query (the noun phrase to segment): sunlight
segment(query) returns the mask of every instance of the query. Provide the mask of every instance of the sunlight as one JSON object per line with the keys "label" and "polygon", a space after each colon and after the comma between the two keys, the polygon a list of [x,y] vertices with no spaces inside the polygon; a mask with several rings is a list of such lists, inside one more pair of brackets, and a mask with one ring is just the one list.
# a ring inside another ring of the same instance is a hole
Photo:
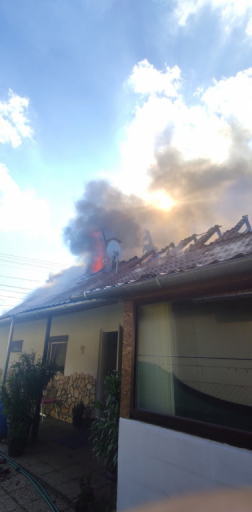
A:
{"label": "sunlight", "polygon": [[149,196],[149,202],[154,206],[165,211],[169,211],[176,203],[176,201],[171,198],[167,193],[161,190],[158,191],[153,193]]}

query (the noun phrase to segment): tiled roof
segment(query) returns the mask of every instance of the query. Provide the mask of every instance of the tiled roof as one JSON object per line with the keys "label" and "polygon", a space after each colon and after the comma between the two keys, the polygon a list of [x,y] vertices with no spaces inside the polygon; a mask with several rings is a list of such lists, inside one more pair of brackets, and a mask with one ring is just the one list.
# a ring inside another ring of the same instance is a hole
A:
{"label": "tiled roof", "polygon": [[[58,294],[52,295],[46,300],[43,300],[43,295],[41,292],[41,301],[36,300],[36,305],[33,301],[32,296],[20,305],[13,309],[2,317],[8,317],[12,315],[27,311],[38,310],[53,306],[70,303],[71,301],[71,296],[81,295],[85,292],[123,285],[138,281],[142,281],[156,276],[182,272],[234,259],[252,255],[252,231],[247,216],[243,216],[243,218],[231,229],[222,234],[218,225],[212,227],[205,233],[201,235],[193,235],[180,242],[176,248],[173,243],[158,252],[152,251],[141,257],[136,256],[127,261],[120,262],[118,268],[118,273],[115,268],[107,272],[103,269],[94,274],[85,274],[70,287]],[[207,243],[213,235],[219,236],[213,242]],[[238,232],[245,224],[246,228],[245,232]],[[35,293],[38,297],[39,290]]]}

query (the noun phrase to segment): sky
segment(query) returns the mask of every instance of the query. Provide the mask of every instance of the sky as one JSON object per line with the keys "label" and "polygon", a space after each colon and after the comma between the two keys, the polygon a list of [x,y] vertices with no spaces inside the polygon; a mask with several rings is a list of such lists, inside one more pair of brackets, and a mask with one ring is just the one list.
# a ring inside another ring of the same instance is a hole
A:
{"label": "sky", "polygon": [[251,199],[252,99],[252,0],[118,0],[44,0],[38,3],[31,0],[1,0],[0,8],[0,314],[15,305],[53,273],[75,264],[86,263],[90,245],[90,230],[112,227],[116,235],[123,240],[124,258],[140,251],[143,229],[150,229],[154,244],[160,248],[195,232],[199,233],[217,223],[228,229],[245,214],[249,214],[252,222]]}

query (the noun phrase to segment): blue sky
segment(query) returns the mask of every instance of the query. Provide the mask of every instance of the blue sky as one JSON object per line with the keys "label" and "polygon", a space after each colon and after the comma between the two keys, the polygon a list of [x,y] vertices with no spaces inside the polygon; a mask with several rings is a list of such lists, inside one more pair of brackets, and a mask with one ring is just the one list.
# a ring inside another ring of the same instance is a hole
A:
{"label": "blue sky", "polygon": [[[76,260],[62,241],[62,229],[75,214],[74,204],[84,193],[84,184],[93,179],[106,179],[125,194],[136,194],[147,208],[155,207],[161,212],[163,225],[172,224],[175,230],[165,233],[164,246],[176,230],[183,236],[220,219],[227,227],[245,213],[249,214],[250,156],[252,125],[250,119],[252,87],[251,55],[252,45],[252,0],[240,2],[229,0],[59,0],[1,0],[0,12],[0,253],[55,262],[51,270],[70,265]],[[18,270],[13,267],[13,276],[28,279],[35,273],[30,269]],[[176,153],[176,186],[171,176],[171,151]],[[196,208],[205,192],[211,204],[207,210]],[[231,162],[234,154],[238,164],[247,169],[239,173]],[[190,205],[191,224],[186,221],[185,203]],[[192,174],[185,162],[194,162],[196,171]],[[163,173],[162,186],[158,188],[157,176]],[[199,188],[199,177],[206,177],[203,188]],[[149,225],[155,230],[156,212]],[[39,280],[43,282],[48,272],[39,273]],[[192,181],[195,180],[196,195],[192,196]],[[207,160],[203,166],[197,166],[199,158]],[[234,134],[238,130],[241,135],[238,144]],[[208,177],[216,176],[216,187]],[[163,244],[159,232],[157,242]],[[8,273],[3,265],[1,274]],[[103,204],[104,209],[109,210],[109,204]],[[226,170],[223,180],[223,165]],[[12,282],[6,278],[4,284]]]}

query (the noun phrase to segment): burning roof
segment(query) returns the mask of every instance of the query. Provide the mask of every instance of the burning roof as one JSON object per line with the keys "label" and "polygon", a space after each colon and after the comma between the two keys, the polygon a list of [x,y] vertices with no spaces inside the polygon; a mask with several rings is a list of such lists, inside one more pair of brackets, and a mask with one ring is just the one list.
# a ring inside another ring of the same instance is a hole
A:
{"label": "burning roof", "polygon": [[[45,298],[42,292],[43,288],[36,290],[27,300],[1,317],[5,318],[22,313],[46,308],[71,303],[71,296],[83,296],[84,292],[92,291],[129,284],[133,282],[140,282],[157,276],[183,272],[234,259],[252,255],[252,230],[246,214],[233,228],[221,234],[221,226],[215,225],[206,232],[200,235],[194,234],[183,240],[176,246],[172,243],[159,251],[154,249],[140,257],[135,256],[127,261],[120,261],[117,273],[115,267],[108,272],[99,262],[99,268],[96,267],[96,261],[94,261],[93,273],[83,273],[77,280],[73,280],[58,293],[51,286],[51,294]],[[217,237],[211,242],[213,236]],[[239,231],[245,227],[244,231]],[[34,293],[36,298],[34,301]]]}

